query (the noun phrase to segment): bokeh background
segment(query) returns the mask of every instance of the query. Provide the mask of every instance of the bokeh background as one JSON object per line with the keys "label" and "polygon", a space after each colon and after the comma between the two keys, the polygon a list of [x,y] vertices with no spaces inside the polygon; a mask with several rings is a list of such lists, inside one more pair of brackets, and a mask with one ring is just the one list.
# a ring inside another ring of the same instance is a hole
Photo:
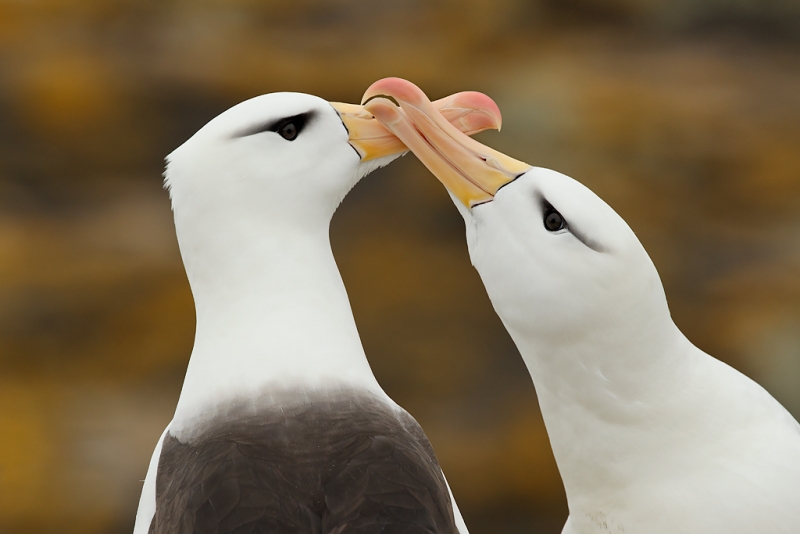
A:
{"label": "bokeh background", "polygon": [[[330,100],[357,101],[368,84],[386,75],[412,79],[434,98],[466,89],[485,91],[498,102],[505,118],[503,131],[480,134],[481,140],[532,164],[553,168],[579,179],[607,200],[634,228],[660,270],[677,325],[699,346],[759,381],[796,415],[800,415],[800,3],[783,0],[403,0],[398,2],[230,0],[0,0],[0,533],[130,533],[149,456],[177,401],[195,326],[192,299],[179,256],[167,196],[161,187],[162,158],[215,115],[247,97],[280,90],[311,92]],[[383,387],[427,429],[472,533],[559,532],[566,516],[564,495],[527,371],[493,311],[467,256],[461,220],[441,186],[410,155],[367,178],[347,197],[332,224],[333,245],[370,361]]]}

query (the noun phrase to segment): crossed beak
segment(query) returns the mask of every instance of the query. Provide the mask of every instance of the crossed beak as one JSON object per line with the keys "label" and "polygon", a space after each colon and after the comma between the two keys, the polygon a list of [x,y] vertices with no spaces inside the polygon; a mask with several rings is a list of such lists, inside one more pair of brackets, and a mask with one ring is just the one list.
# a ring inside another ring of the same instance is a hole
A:
{"label": "crossed beak", "polygon": [[[409,150],[406,144],[377,120],[370,111],[361,105],[332,102],[331,104],[339,114],[349,134],[349,141],[364,161],[402,153]],[[437,112],[450,127],[462,134],[468,136],[487,129],[500,129],[502,119],[499,109],[492,99],[482,93],[474,92],[461,92],[428,104]]]}
{"label": "crossed beak", "polygon": [[[462,128],[459,123],[452,120],[439,108],[441,101],[431,102],[419,88],[410,82],[397,78],[386,78],[376,82],[368,88],[362,99],[367,103],[362,107],[411,150],[445,186],[455,196],[468,208],[491,201],[498,190],[529,170],[531,166],[487,147],[465,135],[467,128]],[[495,116],[500,117],[498,109]]]}

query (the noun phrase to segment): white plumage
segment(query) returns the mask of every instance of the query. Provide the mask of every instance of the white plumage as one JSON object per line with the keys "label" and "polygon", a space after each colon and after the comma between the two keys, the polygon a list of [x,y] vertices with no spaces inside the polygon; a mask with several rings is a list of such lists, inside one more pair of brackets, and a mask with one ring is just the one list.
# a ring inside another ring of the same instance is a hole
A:
{"label": "white plumage", "polygon": [[[566,491],[570,511],[564,534],[636,533],[653,534],[795,534],[800,532],[800,424],[757,383],[692,345],[673,323],[660,279],[651,260],[629,226],[608,205],[580,183],[555,171],[527,166],[463,136],[443,122],[419,88],[403,80],[389,79],[377,82],[366,92],[367,108],[411,149],[447,187],[465,221],[470,258],[482,279],[494,307],[518,347],[535,384],[544,419]],[[399,107],[379,95],[392,96]]]}

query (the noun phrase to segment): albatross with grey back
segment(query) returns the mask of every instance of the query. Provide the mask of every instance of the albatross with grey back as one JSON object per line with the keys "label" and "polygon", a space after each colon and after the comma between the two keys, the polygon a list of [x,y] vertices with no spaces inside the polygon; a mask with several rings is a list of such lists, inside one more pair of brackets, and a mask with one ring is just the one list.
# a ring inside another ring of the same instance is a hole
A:
{"label": "albatross with grey back", "polygon": [[639,533],[656,534],[797,534],[800,530],[800,424],[757,383],[694,346],[673,323],[657,271],[638,239],[622,218],[586,187],[557,172],[527,165],[469,139],[448,126],[420,90],[405,80],[387,79],[371,85],[364,98],[388,94],[401,106],[379,96],[365,106],[409,147],[445,185],[466,222],[469,256],[480,275],[493,305],[519,349],[533,380],[552,447],[565,487],[570,512],[563,534]]}
{"label": "albatross with grey back", "polygon": [[[408,150],[359,106],[327,102],[314,96],[292,93],[273,93],[245,101],[215,118],[169,156],[164,180],[171,196],[179,245],[195,301],[197,324],[194,345],[175,414],[158,442],[145,478],[134,533],[276,533],[403,532],[467,534],[431,446],[417,422],[382,391],[367,362],[329,242],[329,224],[338,204],[360,178]],[[492,101],[480,93],[459,93],[436,103],[458,127],[468,133],[499,125],[499,112]]]}

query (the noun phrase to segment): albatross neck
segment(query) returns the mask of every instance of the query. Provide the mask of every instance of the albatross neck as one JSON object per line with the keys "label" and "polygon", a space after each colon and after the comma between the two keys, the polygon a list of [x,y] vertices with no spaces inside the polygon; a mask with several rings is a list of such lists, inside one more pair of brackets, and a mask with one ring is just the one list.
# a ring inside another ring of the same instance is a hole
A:
{"label": "albatross neck", "polygon": [[696,367],[707,363],[708,356],[696,349],[667,316],[665,321],[656,320],[649,324],[639,323],[637,332],[621,337],[615,331],[597,332],[589,336],[549,343],[541,337],[536,338],[510,330],[534,382],[543,417],[571,507],[588,496],[597,485],[586,481],[604,480],[595,497],[602,500],[619,488],[626,487],[637,473],[648,468],[651,457],[660,455],[657,451],[681,446],[672,435],[661,434],[670,423],[660,427],[653,422],[693,417],[690,408],[696,393],[686,386],[696,382]]}
{"label": "albatross neck", "polygon": [[208,403],[229,401],[233,398],[258,398],[276,390],[308,390],[343,387],[359,387],[381,392],[365,356],[352,314],[347,294],[334,259],[329,240],[329,221],[312,228],[273,224],[269,227],[229,222],[224,230],[198,227],[183,232],[176,213],[179,242],[195,302],[197,321],[195,342],[175,418],[193,417],[209,409]]}

